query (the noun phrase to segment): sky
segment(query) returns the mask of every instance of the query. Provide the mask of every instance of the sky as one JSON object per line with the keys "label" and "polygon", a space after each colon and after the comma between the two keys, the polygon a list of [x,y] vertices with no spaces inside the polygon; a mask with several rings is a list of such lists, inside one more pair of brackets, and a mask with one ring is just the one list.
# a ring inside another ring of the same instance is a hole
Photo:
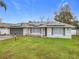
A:
{"label": "sky", "polygon": [[51,21],[52,20],[53,20],[54,13],[58,10],[60,6],[67,2],[67,4],[68,2],[71,8],[71,11],[74,16],[77,16],[78,20],[79,18],[79,0],[4,0],[4,1],[7,5],[7,9],[5,13],[5,10],[2,8],[0,8],[0,18],[1,18],[3,22],[12,23],[26,22],[31,20],[32,21],[40,21],[40,17],[44,16],[46,18],[43,20],[46,20],[49,16]]}

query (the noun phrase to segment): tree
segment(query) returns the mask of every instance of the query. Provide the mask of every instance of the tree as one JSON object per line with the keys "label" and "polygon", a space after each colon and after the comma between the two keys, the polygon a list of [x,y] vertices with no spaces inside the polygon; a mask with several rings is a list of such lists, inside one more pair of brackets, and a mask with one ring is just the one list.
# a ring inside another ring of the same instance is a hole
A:
{"label": "tree", "polygon": [[5,12],[7,8],[5,3],[1,0],[0,1],[0,7],[3,7],[5,10]]}
{"label": "tree", "polygon": [[78,30],[79,28],[79,21],[77,20],[75,20],[74,22],[74,26],[75,25]]}
{"label": "tree", "polygon": [[69,24],[72,24],[74,22],[74,18],[71,12],[71,10],[69,4],[65,4],[59,9],[61,10],[58,10],[55,14],[54,20],[55,19],[57,21]]}

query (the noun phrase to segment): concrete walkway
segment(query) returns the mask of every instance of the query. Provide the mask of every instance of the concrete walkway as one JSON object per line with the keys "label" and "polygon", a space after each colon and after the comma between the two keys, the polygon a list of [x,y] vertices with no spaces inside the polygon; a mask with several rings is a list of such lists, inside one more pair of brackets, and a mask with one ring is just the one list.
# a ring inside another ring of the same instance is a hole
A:
{"label": "concrete walkway", "polygon": [[12,36],[0,36],[0,40],[4,40],[9,39],[14,37]]}

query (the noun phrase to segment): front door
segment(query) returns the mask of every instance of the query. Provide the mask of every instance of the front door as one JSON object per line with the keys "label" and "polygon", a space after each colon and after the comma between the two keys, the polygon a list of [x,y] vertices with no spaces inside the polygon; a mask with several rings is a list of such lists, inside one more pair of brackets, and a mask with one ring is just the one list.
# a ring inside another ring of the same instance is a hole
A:
{"label": "front door", "polygon": [[47,28],[45,28],[45,36],[47,36]]}

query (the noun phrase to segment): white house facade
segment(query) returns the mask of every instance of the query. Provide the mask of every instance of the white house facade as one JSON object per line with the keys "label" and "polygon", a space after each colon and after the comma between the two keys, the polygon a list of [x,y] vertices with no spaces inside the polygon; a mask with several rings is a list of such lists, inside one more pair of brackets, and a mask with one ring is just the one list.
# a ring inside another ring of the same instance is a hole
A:
{"label": "white house facade", "polygon": [[26,28],[23,29],[23,35],[34,35],[43,36],[55,38],[72,38],[72,32],[71,34],[72,28],[73,28],[75,27],[71,25],[58,22],[50,22],[52,23],[48,23],[38,24],[32,23],[30,24],[26,24],[22,25]]}
{"label": "white house facade", "polygon": [[68,24],[57,22],[42,22],[44,23],[38,22],[40,23],[21,23],[18,25],[19,24],[11,25],[13,24],[8,24],[6,25],[5,23],[3,24],[4,23],[0,24],[0,34],[3,35],[3,34],[10,35],[15,35],[16,32],[16,35],[29,35],[42,36],[43,38],[43,36],[55,38],[72,38],[72,33],[71,32],[73,27],[74,29],[74,26]]}

